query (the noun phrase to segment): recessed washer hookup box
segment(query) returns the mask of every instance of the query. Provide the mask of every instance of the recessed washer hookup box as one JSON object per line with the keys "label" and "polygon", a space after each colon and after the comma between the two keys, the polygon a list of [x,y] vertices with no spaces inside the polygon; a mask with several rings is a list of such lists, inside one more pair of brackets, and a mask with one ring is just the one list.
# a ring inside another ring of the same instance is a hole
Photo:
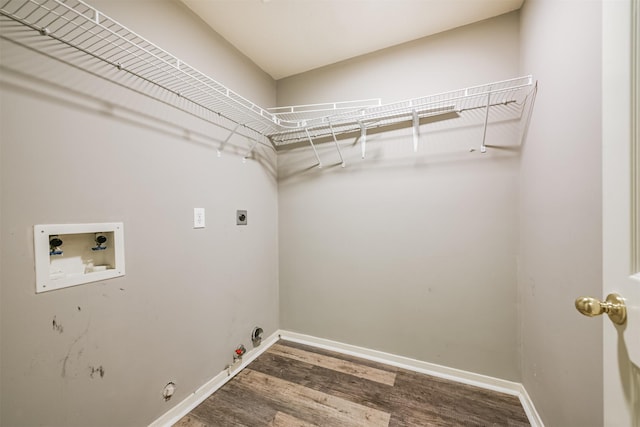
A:
{"label": "recessed washer hookup box", "polygon": [[88,223],[86,224],[58,224],[34,225],[34,240],[36,283],[36,293],[44,292],[87,283],[105,280],[125,275],[124,240],[124,232],[123,223]]}

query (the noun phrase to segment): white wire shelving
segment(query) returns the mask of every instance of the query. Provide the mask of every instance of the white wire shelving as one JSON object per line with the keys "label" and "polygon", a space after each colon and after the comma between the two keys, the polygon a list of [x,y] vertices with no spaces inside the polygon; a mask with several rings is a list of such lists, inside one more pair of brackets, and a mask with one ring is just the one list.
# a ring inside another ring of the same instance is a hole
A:
{"label": "white wire shelving", "polygon": [[[324,110],[325,114],[320,113],[314,105],[304,106],[316,116],[305,116],[305,112],[296,112],[285,116],[289,120],[296,120],[299,125],[297,129],[284,129],[271,138],[278,145],[301,141],[307,139],[307,130],[314,139],[347,133],[388,126],[401,122],[450,113],[460,113],[470,110],[522,102],[531,89],[534,82],[532,76],[525,76],[491,83],[393,103],[363,106],[343,111]],[[284,107],[293,109],[296,107]]]}
{"label": "white wire shelving", "polygon": [[44,36],[49,37],[122,70],[161,87],[174,94],[264,135],[270,134],[293,125],[280,120],[276,116],[187,64],[81,0],[0,0],[0,14],[38,31]]}
{"label": "white wire shelving", "polygon": [[0,0],[0,15],[22,24],[49,38],[71,47],[131,75],[169,91],[178,100],[186,100],[233,122],[236,126],[227,140],[242,126],[269,139],[275,148],[307,140],[315,151],[314,140],[322,139],[333,140],[337,145],[337,135],[358,132],[364,149],[367,130],[383,127],[410,120],[414,127],[414,140],[421,118],[482,108],[486,109],[485,132],[490,107],[521,102],[535,84],[531,75],[424,97],[386,104],[379,99],[270,108],[262,108],[149,41],[81,0]]}

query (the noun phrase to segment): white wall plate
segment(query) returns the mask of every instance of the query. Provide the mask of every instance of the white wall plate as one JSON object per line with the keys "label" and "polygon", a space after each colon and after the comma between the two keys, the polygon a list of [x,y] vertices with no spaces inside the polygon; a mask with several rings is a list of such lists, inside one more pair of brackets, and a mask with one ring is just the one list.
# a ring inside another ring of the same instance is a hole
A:
{"label": "white wall plate", "polygon": [[[91,223],[87,224],[60,224],[34,225],[34,238],[36,285],[36,293],[44,292],[112,278],[125,275],[124,240],[124,234],[123,223]],[[54,239],[59,239],[62,243],[58,244]]]}

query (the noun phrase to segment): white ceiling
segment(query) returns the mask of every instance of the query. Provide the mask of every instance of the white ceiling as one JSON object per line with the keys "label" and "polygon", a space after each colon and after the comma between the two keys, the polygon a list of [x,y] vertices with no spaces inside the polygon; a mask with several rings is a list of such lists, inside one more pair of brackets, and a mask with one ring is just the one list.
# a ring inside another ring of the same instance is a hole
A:
{"label": "white ceiling", "polygon": [[181,0],[210,26],[276,80],[361,55],[506,13],[520,8],[524,0]]}

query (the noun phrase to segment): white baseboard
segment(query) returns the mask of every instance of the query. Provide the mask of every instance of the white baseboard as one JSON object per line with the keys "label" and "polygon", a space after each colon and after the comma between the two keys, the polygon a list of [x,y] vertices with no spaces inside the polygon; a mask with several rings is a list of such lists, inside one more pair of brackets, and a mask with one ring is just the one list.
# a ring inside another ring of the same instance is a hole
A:
{"label": "white baseboard", "polygon": [[295,342],[354,356],[405,369],[491,390],[516,396],[519,398],[532,427],[545,427],[534,405],[522,384],[466,371],[383,352],[334,341],[287,331],[280,331],[280,337],[284,340]]}
{"label": "white baseboard", "polygon": [[544,424],[531,399],[523,385],[521,383],[521,391],[519,395],[520,401],[527,416],[532,427],[544,427]]}
{"label": "white baseboard", "polygon": [[491,390],[516,396],[520,401],[532,427],[545,427],[534,405],[522,384],[427,362],[330,340],[288,331],[279,330],[263,341],[261,346],[247,352],[241,364],[230,373],[226,369],[208,381],[197,390],[152,423],[148,427],[166,427],[174,424],[227,382],[280,339],[294,342],[354,356],[405,369]]}
{"label": "white baseboard", "polygon": [[213,393],[229,381],[250,363],[263,353],[270,347],[278,341],[280,332],[276,331],[266,339],[263,339],[261,345],[253,349],[247,351],[242,358],[242,362],[230,372],[225,369],[204,384],[194,392],[149,425],[149,427],[168,427],[174,424],[206,399]]}

